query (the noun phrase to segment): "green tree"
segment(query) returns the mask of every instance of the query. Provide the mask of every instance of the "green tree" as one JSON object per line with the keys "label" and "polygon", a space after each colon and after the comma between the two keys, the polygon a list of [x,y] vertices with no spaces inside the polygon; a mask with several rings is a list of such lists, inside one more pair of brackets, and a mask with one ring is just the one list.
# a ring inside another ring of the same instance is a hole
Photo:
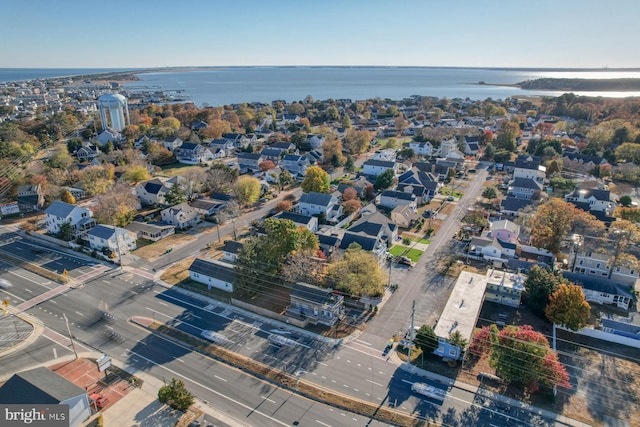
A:
{"label": "green tree", "polygon": [[64,146],[58,146],[54,152],[51,156],[46,162],[47,166],[51,168],[55,168],[65,170],[69,169],[74,162],[74,158],[72,157]]}
{"label": "green tree", "polygon": [[543,334],[535,331],[528,325],[523,326],[507,326],[497,333],[497,338],[492,345],[489,363],[496,371],[497,375],[507,381],[521,384],[525,386],[532,392],[537,390],[540,385],[548,387],[558,386],[570,389],[569,377],[565,369],[558,360],[557,354],[552,351],[546,338]]}
{"label": "green tree", "polygon": [[632,162],[636,164],[640,164],[640,144],[632,143],[627,142],[620,145],[615,151],[615,156],[618,162]]}
{"label": "green tree", "polygon": [[166,204],[171,206],[186,202],[187,198],[184,190],[178,182],[174,182],[167,193],[164,197],[165,203]]}
{"label": "green tree", "polygon": [[239,177],[234,187],[234,192],[239,203],[245,206],[250,205],[254,203],[259,199],[261,192],[261,185],[258,179],[254,177],[244,175]]}
{"label": "green tree", "polygon": [[529,271],[525,283],[524,304],[532,310],[536,314],[540,316],[545,315],[545,311],[549,303],[549,298],[557,289],[560,284],[569,282],[566,279],[544,267],[538,266],[533,266]]}
{"label": "green tree", "polygon": [[124,180],[130,183],[136,183],[150,179],[150,175],[148,170],[146,166],[142,165],[128,165],[125,171],[122,176]]}
{"label": "green tree", "polygon": [[620,197],[619,201],[620,205],[624,207],[628,207],[631,206],[632,200],[630,196],[626,195]]}
{"label": "green tree", "polygon": [[279,183],[281,188],[285,187],[293,182],[293,178],[291,174],[288,170],[282,170],[279,175]]}
{"label": "green tree", "polygon": [[184,412],[194,403],[194,397],[186,388],[184,384],[180,379],[172,378],[170,383],[161,387],[158,392],[158,398],[160,402],[166,404],[175,409]]}
{"label": "green tree", "polygon": [[461,333],[457,330],[451,333],[450,333],[447,339],[447,340],[450,344],[459,348],[460,348],[461,354],[465,352],[469,344],[468,340],[463,337]]}
{"label": "green tree", "polygon": [[288,254],[295,250],[304,249],[318,249],[318,243],[317,237],[305,227],[297,227],[293,220],[269,218],[263,222],[263,227],[266,233],[265,239],[261,239],[260,250],[261,248],[262,258],[271,263],[281,265]]}
{"label": "green tree", "polygon": [[496,151],[492,143],[488,143],[484,150],[484,158],[490,161],[494,158]]}
{"label": "green tree", "polygon": [[80,138],[72,138],[67,141],[67,149],[68,153],[72,154],[76,152],[78,149],[82,147],[82,139]]}
{"label": "green tree", "polygon": [[365,295],[374,296],[378,296],[383,294],[386,281],[385,275],[375,255],[368,251],[363,250],[361,246],[356,243],[351,243],[342,256],[327,267],[327,278],[329,286],[334,286],[338,289],[349,294],[359,296]]}
{"label": "green tree", "polygon": [[501,123],[496,136],[495,142],[498,149],[502,149],[510,152],[514,152],[516,148],[516,139],[520,134],[520,129],[517,123],[510,121],[505,120]]}
{"label": "green tree", "polygon": [[381,174],[376,178],[374,185],[375,189],[386,189],[392,186],[394,182],[395,178],[395,173],[393,169],[387,169]]}
{"label": "green tree", "polygon": [[312,166],[307,169],[305,177],[301,184],[302,190],[306,193],[310,192],[327,193],[330,187],[330,178],[328,173],[318,166]]}
{"label": "green tree", "polygon": [[355,161],[353,156],[349,155],[348,155],[345,162],[344,169],[345,172],[352,173],[355,171]]}
{"label": "green tree", "polygon": [[372,133],[365,130],[361,130],[349,129],[346,134],[344,142],[345,147],[353,154],[360,154],[364,153],[368,150],[370,143],[372,139]]}
{"label": "green tree", "polygon": [[421,350],[425,354],[432,354],[438,346],[438,339],[432,327],[423,324],[417,332],[413,342],[415,346]]}
{"label": "green tree", "polygon": [[489,199],[494,199],[498,197],[498,192],[495,186],[489,186],[484,189],[482,193],[482,197]]}
{"label": "green tree", "polygon": [[550,295],[548,304],[545,310],[546,317],[553,323],[561,325],[570,329],[576,331],[586,326],[590,315],[590,305],[586,300],[583,291],[581,287],[574,284],[568,284],[560,283],[555,291]]}
{"label": "green tree", "polygon": [[342,127],[346,129],[352,128],[351,127],[352,125],[351,120],[348,114],[345,114],[342,119]]}
{"label": "green tree", "polygon": [[411,148],[407,148],[403,149],[398,152],[398,156],[405,159],[413,161],[416,157],[416,155],[415,151]]}
{"label": "green tree", "polygon": [[73,229],[70,223],[66,222],[62,224],[61,224],[59,228],[59,231],[57,237],[62,240],[66,241],[70,241],[73,235]]}

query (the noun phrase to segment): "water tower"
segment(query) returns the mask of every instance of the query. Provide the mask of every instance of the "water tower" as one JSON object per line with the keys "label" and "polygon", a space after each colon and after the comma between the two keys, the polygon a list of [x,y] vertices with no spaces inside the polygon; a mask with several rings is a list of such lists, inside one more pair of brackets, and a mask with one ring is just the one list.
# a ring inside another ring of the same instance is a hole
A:
{"label": "water tower", "polygon": [[123,130],[125,126],[129,123],[129,116],[127,100],[123,95],[117,94],[106,94],[98,97],[98,104],[101,120],[103,130],[109,128],[119,132]]}

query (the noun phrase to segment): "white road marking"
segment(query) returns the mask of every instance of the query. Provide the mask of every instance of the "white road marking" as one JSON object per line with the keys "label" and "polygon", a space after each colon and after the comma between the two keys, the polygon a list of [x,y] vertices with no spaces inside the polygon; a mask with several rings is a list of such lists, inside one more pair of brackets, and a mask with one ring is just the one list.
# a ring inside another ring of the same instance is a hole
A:
{"label": "white road marking", "polygon": [[57,350],[54,346],[53,351],[54,359],[57,359],[58,355],[57,357]]}
{"label": "white road marking", "polygon": [[366,381],[378,386],[383,387],[384,387],[384,385],[367,379]]}
{"label": "white road marking", "polygon": [[142,341],[138,341],[138,343],[146,346],[148,344]]}
{"label": "white road marking", "polygon": [[222,381],[227,382],[227,380],[223,378],[216,375],[214,375],[214,377]]}
{"label": "white road marking", "polygon": [[177,357],[173,357],[173,359],[183,363],[185,363],[184,360],[181,359]]}
{"label": "white road marking", "polygon": [[265,396],[259,396],[263,399],[272,403],[277,403],[274,400],[270,399]]}
{"label": "white road marking", "polygon": [[368,342],[363,341],[358,339],[357,339],[354,341],[362,343],[366,345],[371,346],[372,344]]}
{"label": "white road marking", "polygon": [[325,423],[318,420],[316,420],[317,423],[322,425],[326,427],[331,427],[331,425]]}
{"label": "white road marking", "polygon": [[84,314],[80,312],[76,311],[75,312],[75,313],[81,316],[84,316]]}
{"label": "white road marking", "polygon": [[165,306],[167,306],[169,305],[163,302],[159,301],[158,300],[158,304]]}
{"label": "white road marking", "polygon": [[24,290],[30,293],[33,293],[33,291],[27,288],[24,288]]}

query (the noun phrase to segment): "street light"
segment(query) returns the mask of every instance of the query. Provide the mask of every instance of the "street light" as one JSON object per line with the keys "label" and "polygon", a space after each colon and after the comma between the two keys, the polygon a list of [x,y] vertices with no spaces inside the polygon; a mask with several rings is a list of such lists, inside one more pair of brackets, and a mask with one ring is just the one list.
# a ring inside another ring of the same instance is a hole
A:
{"label": "street light", "polygon": [[68,332],[72,347],[75,357],[76,361],[78,358],[78,356],[73,338],[69,325],[68,319],[65,313],[63,313],[63,317],[65,321]]}

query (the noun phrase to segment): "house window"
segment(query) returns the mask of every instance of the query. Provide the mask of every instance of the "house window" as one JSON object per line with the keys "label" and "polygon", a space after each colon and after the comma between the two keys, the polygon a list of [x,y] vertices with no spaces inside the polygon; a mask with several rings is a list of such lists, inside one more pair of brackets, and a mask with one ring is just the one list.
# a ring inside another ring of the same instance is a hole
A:
{"label": "house window", "polygon": [[631,270],[630,271],[630,275],[635,275],[635,271],[633,269]]}
{"label": "house window", "polygon": [[454,349],[450,349],[449,351],[449,355],[455,357],[456,355],[456,351]]}
{"label": "house window", "polygon": [[597,263],[596,266],[597,269],[601,268],[600,267],[600,263]]}
{"label": "house window", "polygon": [[579,263],[579,265],[583,265],[583,260],[580,260]]}
{"label": "house window", "polygon": [[616,272],[620,272],[620,267],[616,267],[616,271],[615,269]]}

